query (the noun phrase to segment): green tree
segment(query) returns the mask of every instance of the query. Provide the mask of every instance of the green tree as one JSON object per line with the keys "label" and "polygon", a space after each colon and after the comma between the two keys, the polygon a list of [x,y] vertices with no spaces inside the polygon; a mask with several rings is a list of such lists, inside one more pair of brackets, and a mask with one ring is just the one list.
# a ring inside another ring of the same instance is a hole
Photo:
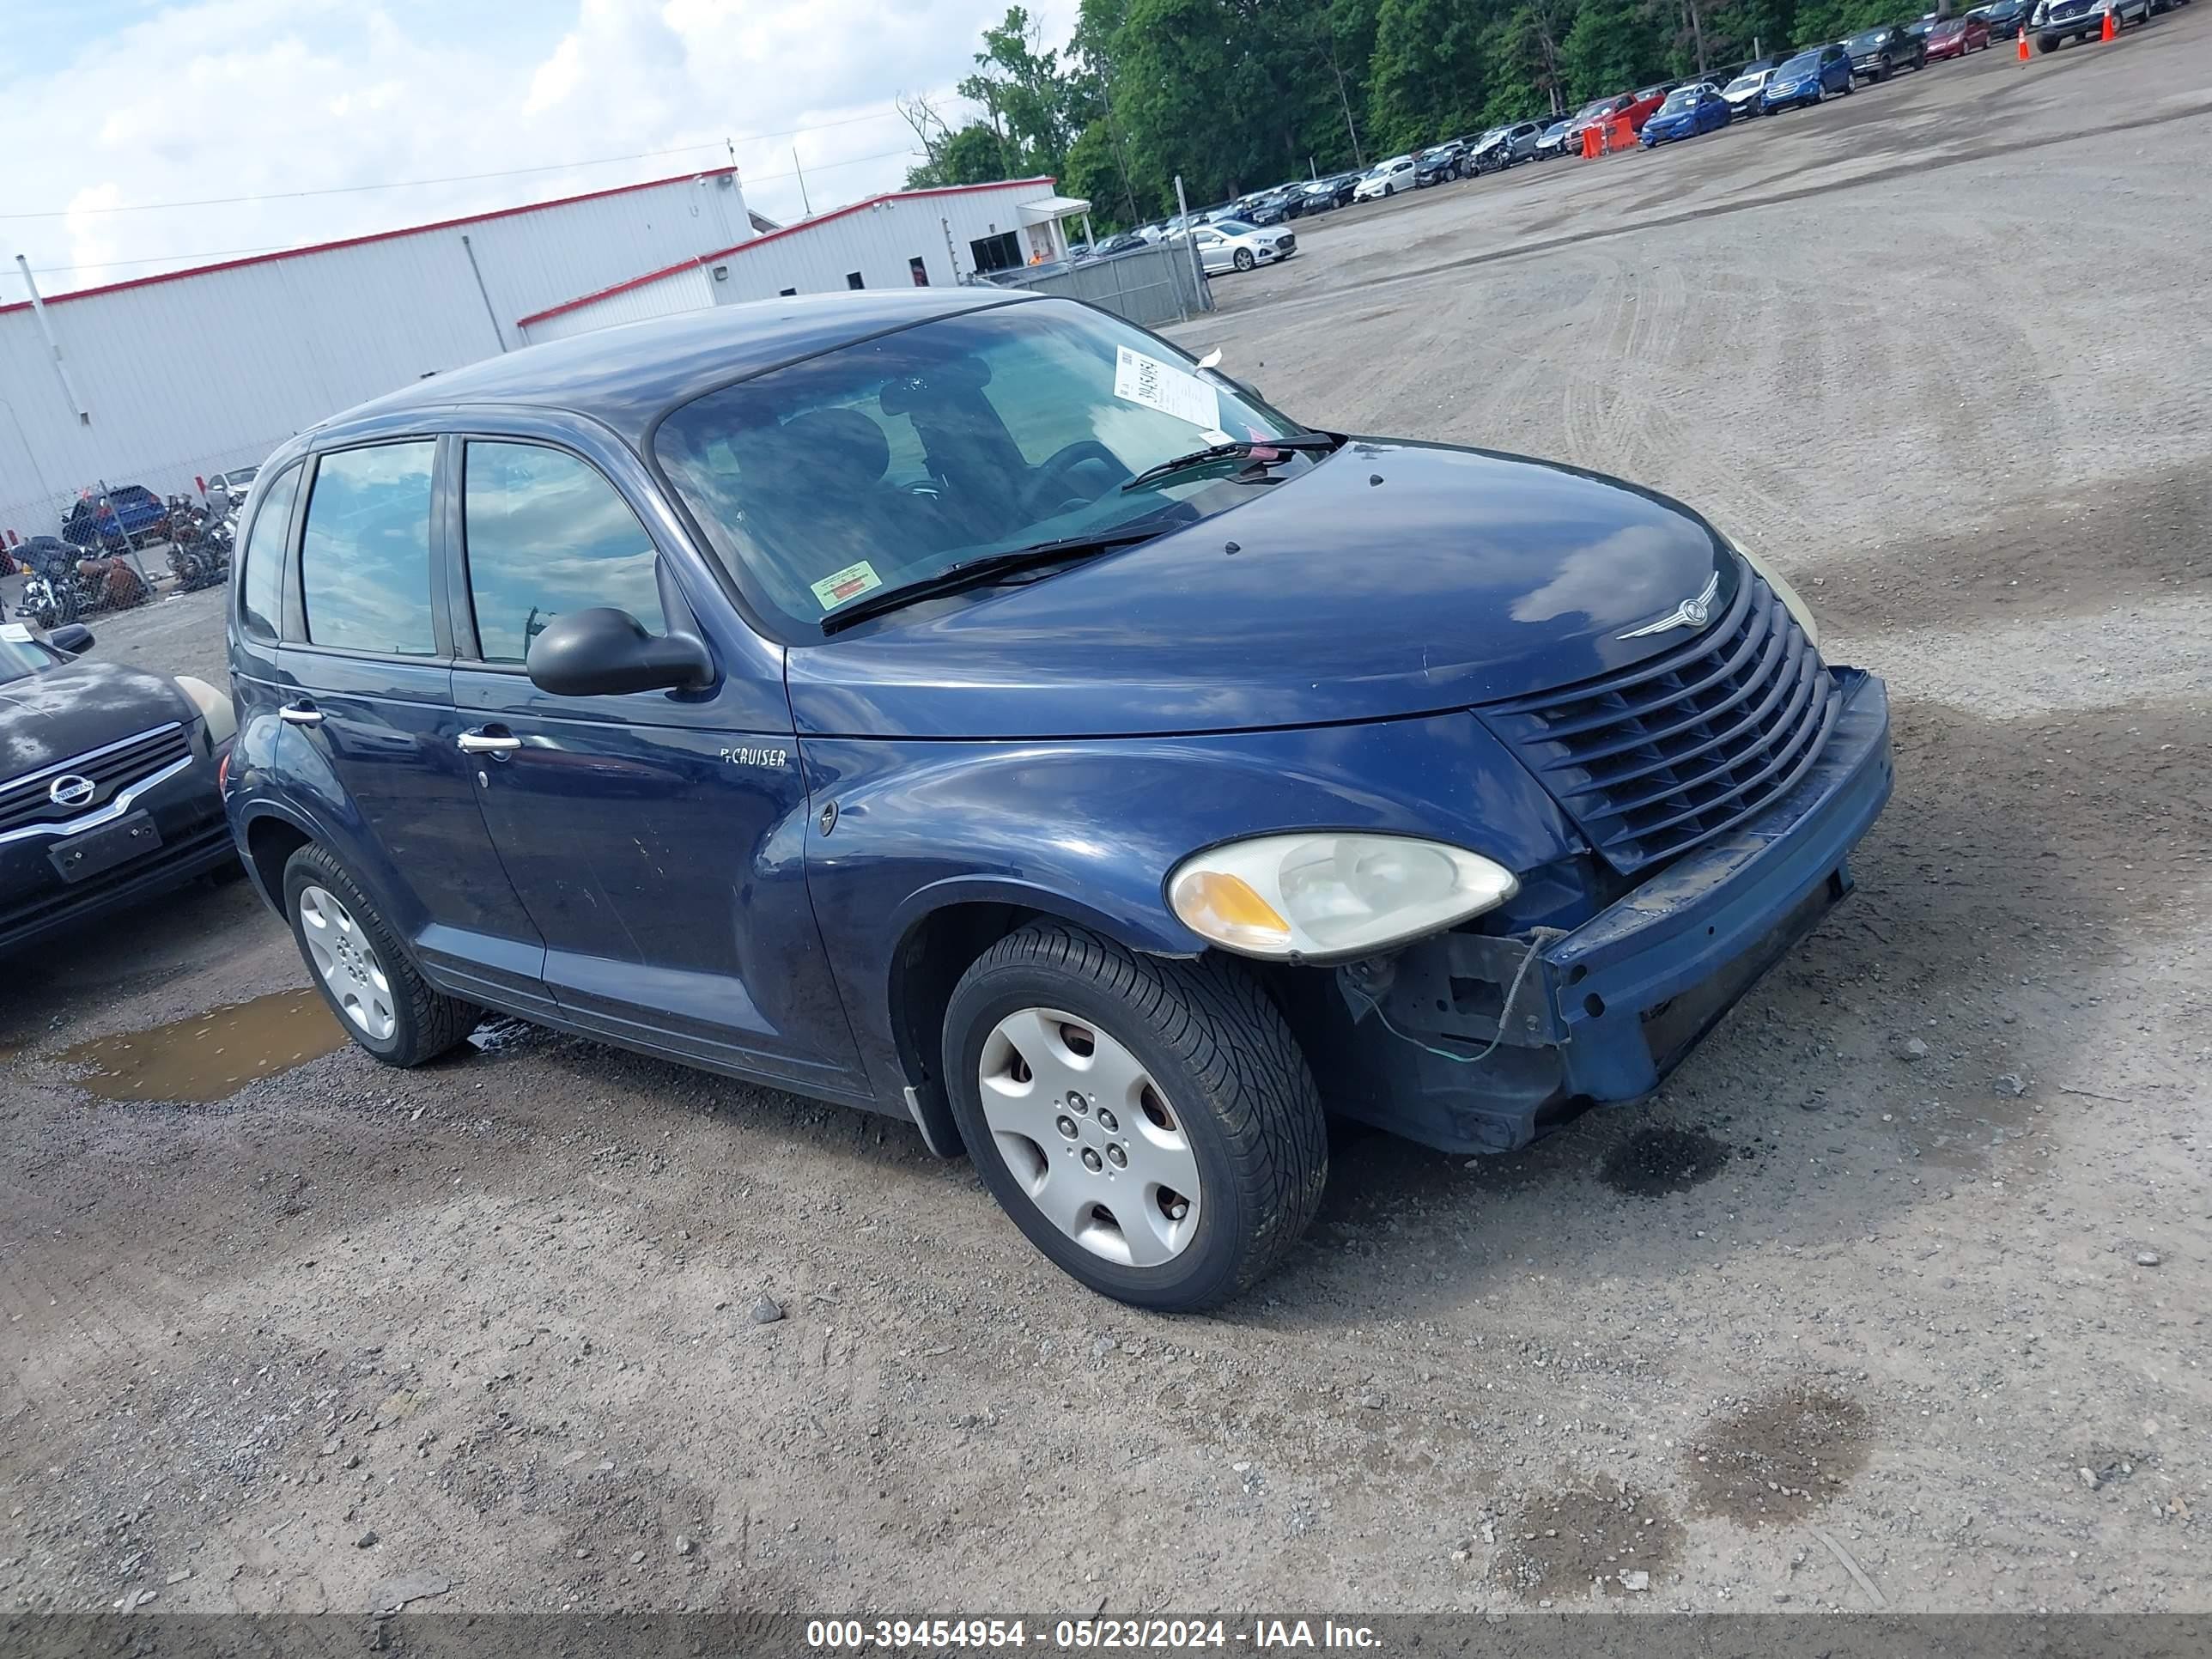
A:
{"label": "green tree", "polygon": [[1486,100],[1482,18],[1470,0],[1382,0],[1378,10],[1370,79],[1369,119],[1378,144],[1387,149],[1405,150],[1478,127]]}
{"label": "green tree", "polygon": [[1585,0],[1560,46],[1561,70],[1573,104],[1629,90],[1664,76],[1667,42],[1646,9],[1636,0]]}

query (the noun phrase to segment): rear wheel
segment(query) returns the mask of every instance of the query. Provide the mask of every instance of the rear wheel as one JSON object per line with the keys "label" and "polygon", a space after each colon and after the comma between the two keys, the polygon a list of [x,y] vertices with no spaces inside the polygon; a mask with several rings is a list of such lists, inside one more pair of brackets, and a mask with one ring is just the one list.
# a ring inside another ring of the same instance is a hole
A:
{"label": "rear wheel", "polygon": [[314,983],[349,1036],[376,1059],[403,1068],[420,1065],[452,1049],[465,1038],[481,1011],[436,991],[422,979],[367,895],[329,852],[313,842],[295,853],[286,865],[283,885],[286,913]]}
{"label": "rear wheel", "polygon": [[1316,1212],[1327,1176],[1327,1132],[1316,1086],[1285,1022],[1248,972],[1214,957],[1188,963],[1136,956],[1091,933],[1061,923],[1036,922],[999,942],[965,973],[947,1006],[943,1063],[955,1114],[983,1182],[1026,1237],[1066,1273],[1100,1294],[1157,1311],[1192,1311],[1219,1304],[1251,1287],[1289,1252]]}

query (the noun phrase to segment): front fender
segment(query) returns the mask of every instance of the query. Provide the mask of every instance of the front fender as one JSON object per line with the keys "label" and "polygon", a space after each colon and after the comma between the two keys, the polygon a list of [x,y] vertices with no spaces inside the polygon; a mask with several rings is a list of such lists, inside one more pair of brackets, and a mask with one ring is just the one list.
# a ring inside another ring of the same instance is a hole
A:
{"label": "front fender", "polygon": [[1554,805],[1473,715],[1453,714],[1340,726],[1201,735],[1020,742],[801,738],[799,746],[815,812],[806,847],[807,881],[823,939],[871,1074],[895,1099],[901,1086],[892,1005],[898,949],[916,926],[950,904],[1000,903],[1076,921],[1139,952],[1193,956],[1207,947],[1167,907],[1165,876],[1190,853],[1242,836],[1315,828],[1372,830],[1444,839],[1522,871],[1564,857],[1581,844]]}

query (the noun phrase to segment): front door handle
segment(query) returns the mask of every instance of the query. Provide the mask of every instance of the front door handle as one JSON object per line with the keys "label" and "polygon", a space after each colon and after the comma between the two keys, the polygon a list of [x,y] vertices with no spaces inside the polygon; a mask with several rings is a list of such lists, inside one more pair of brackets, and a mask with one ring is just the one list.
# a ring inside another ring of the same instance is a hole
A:
{"label": "front door handle", "polygon": [[481,727],[461,732],[457,738],[457,745],[462,752],[473,755],[487,754],[502,757],[522,748],[522,739],[501,729],[491,727]]}
{"label": "front door handle", "polygon": [[325,719],[324,713],[311,703],[302,702],[282,706],[279,710],[280,719],[285,722],[297,726],[310,726],[321,725]]}

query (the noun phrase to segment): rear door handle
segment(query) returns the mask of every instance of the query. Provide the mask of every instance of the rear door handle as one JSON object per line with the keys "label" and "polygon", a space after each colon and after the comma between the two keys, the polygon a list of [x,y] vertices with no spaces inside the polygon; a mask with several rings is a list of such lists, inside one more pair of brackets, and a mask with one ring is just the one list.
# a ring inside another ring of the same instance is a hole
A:
{"label": "rear door handle", "polygon": [[280,718],[286,723],[306,726],[319,726],[325,720],[324,713],[309,702],[301,702],[282,706],[279,710]]}
{"label": "rear door handle", "polygon": [[486,754],[501,756],[514,752],[522,747],[522,740],[501,728],[481,727],[463,732],[457,738],[457,745],[462,752],[473,755]]}

